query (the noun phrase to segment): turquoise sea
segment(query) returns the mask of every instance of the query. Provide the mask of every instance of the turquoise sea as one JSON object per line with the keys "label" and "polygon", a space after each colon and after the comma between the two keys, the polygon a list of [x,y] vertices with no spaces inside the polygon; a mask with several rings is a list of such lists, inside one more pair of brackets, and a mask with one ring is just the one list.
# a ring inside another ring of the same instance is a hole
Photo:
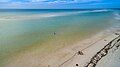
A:
{"label": "turquoise sea", "polygon": [[27,10],[23,9],[25,10],[0,10],[0,64],[4,61],[5,63],[5,59],[10,57],[17,53],[18,55],[20,51],[21,52],[24,52],[25,50],[34,49],[44,49],[41,51],[47,51],[47,50],[51,52],[57,49],[71,45],[79,41],[90,37],[108,28],[116,26],[120,27],[120,10],[116,9],[112,9],[106,10],[108,9],[96,10],[54,10],[39,10],[31,9]]}

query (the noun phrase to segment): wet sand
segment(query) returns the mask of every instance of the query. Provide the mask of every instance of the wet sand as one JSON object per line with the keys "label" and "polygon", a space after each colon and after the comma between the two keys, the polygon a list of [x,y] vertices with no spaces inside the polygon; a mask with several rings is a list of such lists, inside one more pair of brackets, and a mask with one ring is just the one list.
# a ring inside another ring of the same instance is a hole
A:
{"label": "wet sand", "polygon": [[[102,32],[100,32],[100,33],[93,36],[89,38],[79,42],[73,45],[72,45],[58,49],[56,51],[49,53],[41,53],[41,49],[37,48],[35,49],[37,50],[31,51],[27,51],[23,53],[20,53],[10,58],[8,62],[5,63],[4,67],[75,67],[79,66],[77,67],[82,67],[86,66],[87,63],[89,63],[90,59],[99,51],[112,40],[117,37],[119,36],[114,33],[118,33],[120,31],[112,30],[106,30]],[[78,51],[80,51],[84,54],[78,54]],[[102,67],[100,66],[99,66],[97,67]],[[44,47],[43,49],[45,49]],[[102,62],[104,62],[103,60]]]}

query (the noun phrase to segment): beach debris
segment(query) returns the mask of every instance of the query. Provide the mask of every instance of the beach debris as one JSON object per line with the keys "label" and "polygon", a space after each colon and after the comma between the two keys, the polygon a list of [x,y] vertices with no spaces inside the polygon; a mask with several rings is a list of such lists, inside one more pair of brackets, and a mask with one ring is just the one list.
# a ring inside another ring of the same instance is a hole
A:
{"label": "beach debris", "polygon": [[79,66],[77,63],[76,66]]}
{"label": "beach debris", "polygon": [[119,33],[115,33],[115,35],[119,35]]}
{"label": "beach debris", "polygon": [[47,66],[50,67],[50,65]]}
{"label": "beach debris", "polygon": [[108,41],[106,39],[103,41]]}
{"label": "beach debris", "polygon": [[82,51],[78,51],[78,55],[84,55]]}

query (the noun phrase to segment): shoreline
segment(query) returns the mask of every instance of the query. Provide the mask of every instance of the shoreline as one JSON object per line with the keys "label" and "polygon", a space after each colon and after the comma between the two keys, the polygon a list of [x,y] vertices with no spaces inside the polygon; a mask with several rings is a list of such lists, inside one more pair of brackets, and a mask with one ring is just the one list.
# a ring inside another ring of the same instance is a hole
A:
{"label": "shoreline", "polygon": [[[108,43],[112,40],[117,37],[117,35],[110,33],[112,34],[108,36],[102,39],[101,39],[98,41],[94,43],[92,44],[94,45],[92,45],[88,48],[82,51],[85,55],[77,55],[75,56],[71,59],[65,63],[58,67],[76,67],[76,64],[80,66],[80,67],[84,67],[87,65],[85,64],[89,64],[88,63],[93,56],[100,50]],[[99,45],[99,46],[98,47],[98,45]]]}
{"label": "shoreline", "polygon": [[[115,34],[118,35],[119,35],[119,36],[115,38],[106,45],[92,57],[89,62],[85,67],[96,67],[96,66],[99,62],[100,60],[101,62],[101,59],[108,55],[112,49],[117,48],[115,50],[119,49],[120,44],[120,34]],[[109,67],[110,67],[110,66],[109,65]]]}
{"label": "shoreline", "polygon": [[[69,47],[62,48],[51,54],[49,54],[45,56],[40,56],[39,51],[27,53],[25,54],[21,54],[17,57],[14,57],[10,60],[12,61],[9,61],[7,65],[3,66],[6,67],[24,67],[22,66],[27,67],[76,67],[75,65],[77,64],[82,66],[79,67],[83,67],[93,55],[95,55],[97,51],[98,51],[102,48],[113,39],[117,36],[112,33],[117,31],[113,30],[111,30],[105,31],[107,30],[103,31],[97,34],[92,37],[79,42],[73,45],[67,46]],[[77,55],[73,57],[75,58],[70,59],[75,53],[76,55],[76,52],[80,51],[82,50],[84,55]],[[103,45],[101,45],[99,44],[101,44],[101,41]],[[99,45],[100,45],[101,46],[97,46]],[[78,60],[79,59],[81,60]],[[67,63],[64,63],[65,62]]]}

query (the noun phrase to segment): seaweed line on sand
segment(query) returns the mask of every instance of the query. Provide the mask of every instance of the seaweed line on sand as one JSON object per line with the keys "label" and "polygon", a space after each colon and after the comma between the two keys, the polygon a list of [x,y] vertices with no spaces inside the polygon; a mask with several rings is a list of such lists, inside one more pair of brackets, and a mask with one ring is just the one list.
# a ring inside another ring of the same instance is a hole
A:
{"label": "seaweed line on sand", "polygon": [[104,45],[104,49],[103,47],[98,53],[97,51],[97,55],[96,53],[90,60],[88,64],[87,62],[87,65],[84,67],[96,67],[97,63],[104,57],[108,54],[109,50],[113,48],[115,46],[118,50],[118,48],[120,45],[120,35],[111,41],[105,46]]}

